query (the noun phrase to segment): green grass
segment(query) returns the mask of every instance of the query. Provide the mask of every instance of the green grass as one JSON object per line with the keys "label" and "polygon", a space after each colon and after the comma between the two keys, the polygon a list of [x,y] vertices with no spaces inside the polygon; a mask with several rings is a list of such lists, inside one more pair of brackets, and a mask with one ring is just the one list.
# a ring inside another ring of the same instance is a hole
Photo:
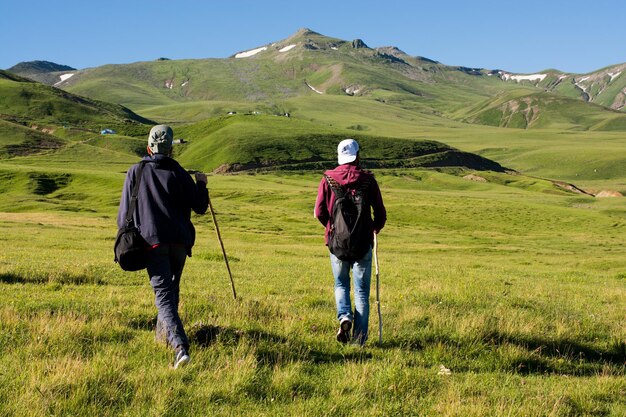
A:
{"label": "green grass", "polygon": [[[182,282],[181,313],[192,341],[193,364],[180,372],[168,368],[173,354],[154,340],[155,307],[145,272],[124,273],[111,261],[116,209],[124,174],[115,170],[38,168],[57,178],[59,188],[38,194],[29,174],[36,167],[24,164],[19,172],[5,161],[0,167],[13,180],[3,182],[1,222],[0,287],[6,297],[0,308],[0,415],[233,415],[515,415],[622,415],[626,409],[624,294],[626,289],[623,252],[626,212],[623,203],[577,196],[520,178],[491,173],[488,183],[476,183],[448,174],[425,170],[377,171],[389,214],[388,224],[380,236],[379,254],[384,335],[382,346],[376,343],[377,321],[375,309],[370,316],[372,338],[366,349],[339,346],[333,338],[336,324],[330,270],[322,238],[323,228],[310,216],[320,173],[209,176],[211,195],[237,287],[238,301],[232,300],[227,274],[209,216],[193,216],[199,234],[193,257],[188,260]],[[448,376],[437,375],[442,364],[453,372]],[[71,172],[71,181],[59,179],[62,172]]]}
{"label": "green grass", "polygon": [[[626,414],[626,261],[624,257],[626,210],[623,199],[598,199],[561,190],[551,180],[569,181],[591,192],[610,188],[625,193],[623,115],[538,91],[534,87],[467,75],[450,67],[405,56],[410,68],[386,56],[317,34],[300,32],[285,44],[308,38],[323,47],[287,55],[267,51],[247,60],[160,61],[86,70],[69,79],[67,89],[125,104],[148,118],[173,124],[176,135],[190,142],[175,148],[176,158],[187,168],[209,171],[224,165],[282,168],[272,172],[209,176],[209,188],[237,287],[238,301],[232,300],[228,278],[210,216],[194,216],[198,240],[183,276],[180,312],[190,336],[193,362],[180,373],[171,369],[172,352],[154,341],[155,307],[146,272],[124,273],[112,262],[116,212],[126,169],[144,153],[148,124],[121,122],[129,115],[123,108],[84,99],[0,73],[0,246],[0,290],[4,295],[0,308],[0,416],[87,415],[296,415],[621,416]],[[321,225],[310,215],[323,168],[334,164],[336,143],[347,136],[360,140],[364,162],[375,170],[388,210],[388,223],[381,234],[379,251],[384,341],[376,344],[378,322],[374,303],[370,318],[372,337],[366,349],[337,345],[332,279]],[[528,100],[542,112],[530,130],[519,113],[511,114],[509,128],[461,123],[479,117],[482,123],[501,126],[502,116],[495,111],[506,100]],[[453,160],[485,162],[464,152],[473,152],[520,172],[515,175],[460,167],[414,168]],[[101,136],[93,131],[120,121],[122,135]],[[353,83],[364,87],[362,96],[347,97],[339,88]],[[328,92],[319,96],[304,85],[303,78]],[[488,181],[474,182],[461,177],[472,172]],[[338,62],[328,42],[346,55]],[[164,88],[164,81],[174,79],[176,88]],[[441,365],[452,371],[440,376]],[[290,118],[273,116],[289,112]]]}

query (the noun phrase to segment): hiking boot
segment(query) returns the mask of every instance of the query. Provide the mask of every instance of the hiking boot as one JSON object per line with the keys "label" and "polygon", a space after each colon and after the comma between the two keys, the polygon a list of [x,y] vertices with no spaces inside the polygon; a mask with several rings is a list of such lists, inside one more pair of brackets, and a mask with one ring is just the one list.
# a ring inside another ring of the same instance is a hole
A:
{"label": "hiking boot", "polygon": [[337,340],[341,343],[345,344],[349,341],[350,337],[350,332],[352,325],[352,324],[351,320],[345,318],[341,320],[339,329],[337,333]]}
{"label": "hiking boot", "polygon": [[176,369],[184,366],[190,362],[190,357],[187,351],[184,347],[181,347],[177,348],[176,353],[174,364],[174,369]]}

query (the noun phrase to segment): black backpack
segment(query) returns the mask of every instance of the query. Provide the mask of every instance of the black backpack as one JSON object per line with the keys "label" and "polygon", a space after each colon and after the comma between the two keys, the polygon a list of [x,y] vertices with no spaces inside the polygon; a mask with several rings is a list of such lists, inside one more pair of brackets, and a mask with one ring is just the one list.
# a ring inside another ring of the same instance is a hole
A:
{"label": "black backpack", "polygon": [[353,262],[362,258],[371,248],[373,233],[371,227],[370,204],[366,197],[366,192],[370,184],[371,177],[367,177],[353,193],[346,191],[336,180],[325,174],[325,178],[336,197],[333,206],[331,216],[331,225],[328,240],[328,246],[331,253],[341,260]]}
{"label": "black backpack", "polygon": [[125,217],[125,225],[119,228],[114,246],[115,262],[119,264],[124,271],[137,271],[147,268],[147,254],[150,248],[148,244],[141,235],[133,220],[133,215],[137,202],[137,197],[144,167],[147,161],[141,161],[135,173],[135,183],[131,195],[131,199]]}

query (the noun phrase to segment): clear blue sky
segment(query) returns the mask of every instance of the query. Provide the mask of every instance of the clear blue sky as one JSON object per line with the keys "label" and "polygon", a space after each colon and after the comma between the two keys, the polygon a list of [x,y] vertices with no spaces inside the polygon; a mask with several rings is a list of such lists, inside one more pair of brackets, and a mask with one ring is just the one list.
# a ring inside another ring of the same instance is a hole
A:
{"label": "clear blue sky", "polygon": [[152,60],[159,57],[175,59],[194,58],[223,58],[238,52],[286,38],[300,28],[306,27],[325,35],[346,40],[360,38],[371,47],[396,46],[411,55],[420,55],[448,64],[530,73],[550,68],[577,73],[590,72],[609,65],[626,62],[626,37],[625,33],[626,1],[533,0],[399,1],[388,0],[370,1],[299,1],[181,0],[79,0],[0,0],[0,68],[6,69],[21,61],[46,60],[79,68]]}

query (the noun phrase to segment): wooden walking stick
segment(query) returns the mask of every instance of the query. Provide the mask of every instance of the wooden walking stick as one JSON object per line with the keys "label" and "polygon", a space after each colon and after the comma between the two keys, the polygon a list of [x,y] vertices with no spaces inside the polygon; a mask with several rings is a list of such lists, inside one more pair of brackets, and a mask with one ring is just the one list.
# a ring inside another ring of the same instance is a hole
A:
{"label": "wooden walking stick", "polygon": [[236,293],[235,286],[233,278],[226,253],[220,233],[213,206],[209,195],[209,207],[216,232],[218,240],[220,244],[223,255],[228,272],[230,279],[233,296],[236,301]]}
{"label": "wooden walking stick", "polygon": [[374,233],[374,260],[375,264],[376,286],[376,302],[378,314],[379,328],[379,333],[378,331],[379,339],[379,344],[383,345],[382,344],[382,318],[380,300],[380,290],[379,267],[377,251],[378,248],[377,235],[378,234]]}

